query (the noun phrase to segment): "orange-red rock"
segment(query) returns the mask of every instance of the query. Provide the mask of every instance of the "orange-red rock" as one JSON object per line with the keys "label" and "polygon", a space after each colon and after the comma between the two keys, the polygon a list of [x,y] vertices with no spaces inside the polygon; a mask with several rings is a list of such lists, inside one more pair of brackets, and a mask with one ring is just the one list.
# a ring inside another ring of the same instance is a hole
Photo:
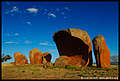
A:
{"label": "orange-red rock", "polygon": [[11,62],[10,64],[15,64],[15,62]]}
{"label": "orange-red rock", "polygon": [[42,54],[43,58],[45,58],[47,62],[51,62],[51,58],[52,58],[50,53],[49,52],[45,52],[44,54],[43,52],[43,56]]}
{"label": "orange-red rock", "polygon": [[42,64],[42,53],[39,49],[35,48],[33,49],[29,52],[30,64]]}
{"label": "orange-red rock", "polygon": [[101,35],[99,35],[95,37],[92,42],[93,42],[94,55],[95,55],[97,67],[100,67],[107,68],[105,67],[109,68],[110,66],[110,52],[106,44],[104,37]]}
{"label": "orange-red rock", "polygon": [[81,59],[81,56],[59,56],[61,57],[57,58],[54,64],[56,66],[65,67],[66,65],[77,66],[81,67],[81,66],[85,65],[85,61]]}
{"label": "orange-red rock", "polygon": [[15,64],[28,64],[28,60],[27,59],[24,55],[19,52],[16,52],[15,54],[14,52]]}
{"label": "orange-red rock", "polygon": [[[66,56],[64,57],[57,58],[59,59],[64,59],[68,62],[67,63],[67,64],[72,65],[83,66],[87,64],[90,66],[91,66],[93,62],[92,55],[92,51],[91,40],[87,32],[79,29],[63,29],[65,30],[61,30],[57,32],[53,35],[53,38],[55,42],[60,56]],[[65,59],[66,57],[67,59],[70,59],[68,60]],[[57,60],[56,62],[58,62]]]}

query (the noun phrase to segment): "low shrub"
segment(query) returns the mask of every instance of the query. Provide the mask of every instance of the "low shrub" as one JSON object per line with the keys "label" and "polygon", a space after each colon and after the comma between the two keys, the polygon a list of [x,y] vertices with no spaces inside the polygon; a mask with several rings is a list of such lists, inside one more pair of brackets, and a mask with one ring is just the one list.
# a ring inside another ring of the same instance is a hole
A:
{"label": "low shrub", "polygon": [[76,66],[66,65],[65,68],[68,69],[77,70],[81,70],[81,68]]}

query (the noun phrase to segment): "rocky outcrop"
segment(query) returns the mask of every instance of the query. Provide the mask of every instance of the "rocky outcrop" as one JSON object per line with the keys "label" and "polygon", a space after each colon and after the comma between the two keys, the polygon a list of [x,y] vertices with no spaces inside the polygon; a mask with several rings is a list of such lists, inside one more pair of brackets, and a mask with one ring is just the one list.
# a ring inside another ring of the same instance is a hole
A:
{"label": "rocky outcrop", "polygon": [[83,66],[87,64],[90,66],[91,66],[93,61],[92,56],[92,51],[91,40],[87,32],[79,29],[66,29],[59,31],[54,34],[53,37],[53,38],[55,42],[60,56],[66,56],[64,57],[57,58],[59,59],[58,61],[57,59],[55,63],[62,59],[64,59],[68,65],[72,65]]}
{"label": "rocky outcrop", "polygon": [[42,53],[39,49],[35,48],[33,49],[29,52],[30,64],[42,64]]}
{"label": "rocky outcrop", "polygon": [[28,64],[28,60],[27,59],[24,55],[19,52],[16,52],[15,54],[14,52],[15,64]]}
{"label": "rocky outcrop", "polygon": [[95,37],[92,42],[93,42],[94,55],[95,55],[97,67],[104,67],[102,68],[110,67],[110,52],[106,44],[104,37],[101,35],[99,35]]}

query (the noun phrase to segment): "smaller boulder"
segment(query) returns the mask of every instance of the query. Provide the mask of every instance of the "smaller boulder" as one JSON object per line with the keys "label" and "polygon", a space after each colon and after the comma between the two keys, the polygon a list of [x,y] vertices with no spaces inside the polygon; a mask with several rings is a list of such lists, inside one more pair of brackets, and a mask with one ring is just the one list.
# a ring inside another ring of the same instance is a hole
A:
{"label": "smaller boulder", "polygon": [[10,64],[15,64],[15,62],[11,62]]}
{"label": "smaller boulder", "polygon": [[35,48],[33,49],[29,52],[30,64],[42,64],[42,53],[39,49]]}
{"label": "smaller boulder", "polygon": [[28,64],[28,60],[27,59],[24,55],[19,52],[16,52],[15,54],[14,52],[15,64]]}
{"label": "smaller boulder", "polygon": [[51,54],[49,52],[45,52],[44,54],[43,52],[42,59],[43,64],[48,64],[46,63],[51,62]]}

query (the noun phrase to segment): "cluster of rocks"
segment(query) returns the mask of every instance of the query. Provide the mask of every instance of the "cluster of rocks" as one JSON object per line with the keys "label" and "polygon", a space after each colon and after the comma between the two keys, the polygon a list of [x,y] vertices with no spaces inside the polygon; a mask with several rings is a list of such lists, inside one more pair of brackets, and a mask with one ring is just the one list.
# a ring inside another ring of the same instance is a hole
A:
{"label": "cluster of rocks", "polygon": [[[92,54],[92,50],[91,39],[87,32],[80,29],[66,29],[62,30],[55,32],[53,36],[53,40],[55,41],[60,57],[56,59],[55,63],[53,64],[56,66],[64,66],[69,65],[82,67],[83,66],[87,67],[88,66],[92,66],[93,62]],[[94,53],[96,61],[96,63],[97,67],[101,67],[106,68],[110,67],[110,52],[106,44],[104,37],[102,35],[98,35],[92,40]],[[48,52],[42,54],[42,53],[39,49],[35,48],[31,50],[29,54],[30,64],[44,64],[51,63],[51,54]],[[14,64],[28,64],[28,61],[26,57],[22,54],[18,52],[17,51],[14,55],[15,60]],[[12,63],[13,65],[13,62]]]}
{"label": "cluster of rocks", "polygon": [[[42,53],[39,49],[35,48],[33,49],[29,52],[30,65],[31,64],[47,64],[51,63],[51,59],[52,57],[50,53],[48,52],[42,54]],[[28,60],[27,59],[24,55],[19,52],[15,52],[17,53],[14,53],[14,56],[15,62],[11,62],[11,64],[28,64]]]}
{"label": "cluster of rocks", "polygon": [[[58,31],[53,35],[53,38],[56,44],[60,57],[56,59],[55,64],[53,65],[60,66],[70,65],[79,66],[92,66],[93,61],[92,56],[92,48],[91,41],[90,37],[87,32],[80,29],[66,29]],[[92,39],[94,53],[96,60],[97,67],[104,67],[102,68],[110,67],[110,52],[106,44],[104,37],[101,35],[96,36],[93,40]]]}

